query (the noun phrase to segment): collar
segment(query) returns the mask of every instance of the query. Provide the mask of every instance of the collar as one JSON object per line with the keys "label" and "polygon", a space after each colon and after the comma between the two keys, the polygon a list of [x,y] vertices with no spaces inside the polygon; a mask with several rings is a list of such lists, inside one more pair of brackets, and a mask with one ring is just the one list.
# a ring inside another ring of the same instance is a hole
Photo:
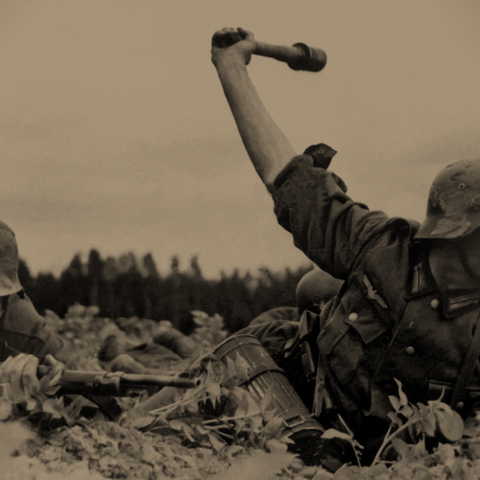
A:
{"label": "collar", "polygon": [[414,252],[412,256],[413,260],[413,265],[410,270],[409,281],[407,288],[407,299],[419,297],[438,292],[439,300],[442,306],[442,310],[445,317],[450,318],[456,317],[475,309],[480,306],[480,289],[461,289],[441,290],[435,281],[430,269],[427,257],[424,252],[417,248],[417,252]]}
{"label": "collar", "polygon": [[419,261],[415,262],[411,269],[409,285],[407,290],[408,294],[407,297],[412,297],[423,296],[438,290],[438,288],[429,268],[428,263],[425,259],[420,259]]}

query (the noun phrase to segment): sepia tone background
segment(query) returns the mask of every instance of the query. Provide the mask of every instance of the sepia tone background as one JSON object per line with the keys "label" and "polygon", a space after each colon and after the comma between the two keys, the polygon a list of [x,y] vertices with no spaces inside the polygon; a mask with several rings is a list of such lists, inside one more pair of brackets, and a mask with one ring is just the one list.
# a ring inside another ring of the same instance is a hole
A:
{"label": "sepia tone background", "polygon": [[327,143],[338,151],[331,168],[344,179],[353,198],[392,215],[422,220],[430,182],[438,170],[453,160],[480,157],[479,119],[480,51],[480,3],[476,0],[405,0],[398,2],[379,0],[305,0],[301,2],[278,0],[186,0],[182,1],[124,0],[0,0],[0,143],[1,161],[0,216],[16,233],[21,255],[33,272],[48,270],[59,273],[76,253],[96,248],[104,255],[117,255],[130,250],[152,252],[160,271],[168,269],[172,253],[184,259],[197,254],[204,274],[215,278],[220,270],[295,267],[309,263],[274,220],[271,201],[245,154],[210,58],[210,38],[217,28],[241,26],[253,31],[259,41],[281,44],[304,42],[327,51],[328,65],[321,73],[299,73],[276,61],[254,56],[249,70],[264,103],[299,153],[312,143]]}

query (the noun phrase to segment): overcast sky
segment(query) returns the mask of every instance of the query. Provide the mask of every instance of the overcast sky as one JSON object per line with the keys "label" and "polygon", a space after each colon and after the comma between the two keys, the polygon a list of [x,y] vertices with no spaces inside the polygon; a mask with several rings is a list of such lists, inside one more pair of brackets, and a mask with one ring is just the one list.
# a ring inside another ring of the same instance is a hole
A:
{"label": "overcast sky", "polygon": [[300,2],[277,0],[181,0],[168,2],[157,0],[0,0],[0,150],[2,157],[0,216],[16,233],[20,253],[34,272],[49,270],[59,273],[75,253],[97,248],[103,256],[120,254],[133,249],[139,256],[152,251],[161,272],[167,271],[171,254],[179,254],[185,266],[195,253],[206,276],[217,276],[220,270],[295,267],[309,263],[274,219],[271,200],[247,159],[210,59],[210,38],[216,30],[229,26],[251,29],[259,41],[280,44],[302,42],[324,49],[329,57],[326,69],[319,73],[294,72],[281,62],[254,56],[249,72],[268,110],[300,154],[309,144],[324,142],[339,151],[330,167],[348,183],[350,196],[388,214],[422,220],[429,186],[438,169],[455,160],[480,157],[479,117],[480,53],[479,0],[304,0]]}

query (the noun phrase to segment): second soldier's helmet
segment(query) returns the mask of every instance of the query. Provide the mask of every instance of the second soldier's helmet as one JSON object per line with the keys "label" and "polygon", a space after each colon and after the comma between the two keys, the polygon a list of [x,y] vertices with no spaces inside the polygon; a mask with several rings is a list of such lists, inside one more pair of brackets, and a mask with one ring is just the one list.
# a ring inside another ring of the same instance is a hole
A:
{"label": "second soldier's helmet", "polygon": [[426,217],[415,236],[418,239],[453,239],[465,236],[471,233],[480,226],[480,160],[464,160],[449,165],[440,172],[433,181],[429,194]]}
{"label": "second soldier's helmet", "polygon": [[17,243],[13,232],[4,222],[0,221],[0,296],[5,296],[23,290],[18,278],[18,252]]}
{"label": "second soldier's helmet", "polygon": [[297,285],[296,292],[296,297],[297,307],[300,314],[307,309],[311,310],[313,307],[317,307],[337,294],[343,284],[342,280],[337,279],[328,273],[315,266],[313,269],[308,272],[302,277]]}

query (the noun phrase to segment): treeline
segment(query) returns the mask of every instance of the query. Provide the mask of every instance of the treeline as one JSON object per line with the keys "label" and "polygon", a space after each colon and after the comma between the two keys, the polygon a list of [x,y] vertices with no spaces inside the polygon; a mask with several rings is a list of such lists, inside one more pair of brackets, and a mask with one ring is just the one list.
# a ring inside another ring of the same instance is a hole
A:
{"label": "treeline", "polygon": [[218,280],[205,279],[196,256],[190,258],[188,266],[183,270],[178,256],[172,256],[169,274],[161,276],[158,271],[153,257],[150,253],[139,259],[131,252],[116,258],[112,257],[102,258],[97,250],[92,248],[85,263],[78,253],[58,277],[50,273],[39,273],[36,277],[31,274],[25,261],[19,260],[19,278],[25,290],[41,314],[48,308],[62,317],[74,303],[99,306],[101,316],[114,319],[134,316],[156,320],[168,319],[178,328],[188,334],[192,326],[191,310],[200,310],[212,315],[218,312],[224,319],[226,328],[232,332],[244,327],[256,316],[266,310],[279,306],[295,306],[295,288],[300,278],[311,268],[307,265],[294,271],[287,269],[282,272],[273,272],[263,267],[254,275],[250,273],[240,274],[238,270],[229,275],[223,272]]}

